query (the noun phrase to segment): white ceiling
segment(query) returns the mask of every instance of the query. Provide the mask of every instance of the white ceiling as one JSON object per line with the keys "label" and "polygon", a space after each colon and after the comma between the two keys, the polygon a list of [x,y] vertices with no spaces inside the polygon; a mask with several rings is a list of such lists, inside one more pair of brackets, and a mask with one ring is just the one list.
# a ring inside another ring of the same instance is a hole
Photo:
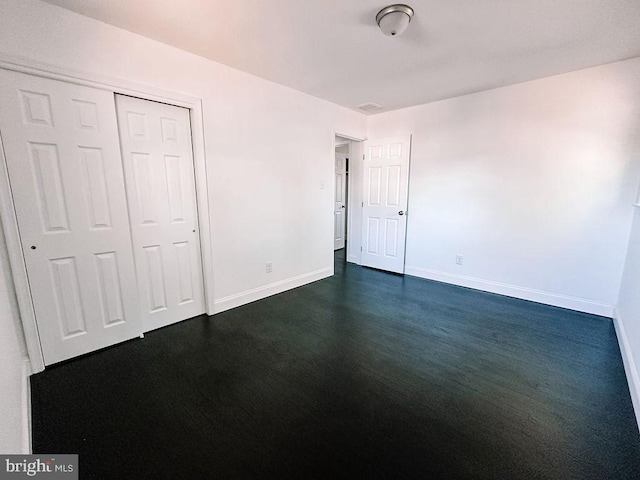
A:
{"label": "white ceiling", "polygon": [[368,102],[380,103],[384,108],[373,113],[405,107],[634,57],[640,56],[640,0],[408,0],[416,13],[407,31],[401,37],[385,37],[375,24],[375,14],[389,3],[367,0],[44,0],[50,3],[160,41],[349,108]]}

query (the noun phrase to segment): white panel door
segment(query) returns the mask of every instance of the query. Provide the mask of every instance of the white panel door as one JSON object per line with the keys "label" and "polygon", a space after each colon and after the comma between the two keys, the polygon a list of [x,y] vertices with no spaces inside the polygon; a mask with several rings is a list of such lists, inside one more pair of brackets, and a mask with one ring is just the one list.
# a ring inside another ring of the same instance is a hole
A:
{"label": "white panel door", "polygon": [[335,181],[334,204],[334,250],[345,248],[346,220],[346,164],[347,158],[346,154],[335,152]]}
{"label": "white panel door", "polygon": [[144,332],[205,313],[203,279],[197,212],[189,109],[120,95],[115,96],[130,215],[138,282],[141,298]]}
{"label": "white panel door", "polygon": [[0,69],[0,127],[36,319],[45,362],[48,365],[138,336],[141,331],[137,290],[113,93]]}
{"label": "white panel door", "polygon": [[410,154],[410,135],[404,136],[365,141],[363,201],[362,222],[362,250],[361,265],[398,273],[404,273],[405,248],[407,217],[409,166]]}

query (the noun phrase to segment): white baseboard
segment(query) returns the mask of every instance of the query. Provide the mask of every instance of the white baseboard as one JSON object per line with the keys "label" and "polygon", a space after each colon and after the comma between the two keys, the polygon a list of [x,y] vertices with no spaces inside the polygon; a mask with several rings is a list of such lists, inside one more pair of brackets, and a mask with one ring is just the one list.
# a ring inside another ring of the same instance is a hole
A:
{"label": "white baseboard", "polygon": [[273,283],[240,293],[221,298],[215,301],[215,314],[220,313],[227,310],[249,303],[310,283],[326,278],[333,275],[333,266],[325,268]]}
{"label": "white baseboard", "polygon": [[22,407],[21,411],[22,419],[22,452],[25,454],[32,454],[32,444],[31,401],[30,378],[32,371],[31,365],[29,360],[25,359],[23,363],[22,374],[22,383],[21,387]]}
{"label": "white baseboard", "polygon": [[414,276],[498,294],[536,302],[602,316],[613,318],[614,306],[576,297],[568,296],[485,280],[426,269],[419,267],[405,266],[405,274]]}
{"label": "white baseboard", "polygon": [[616,308],[614,315],[613,320],[624,366],[630,393],[639,429],[640,431],[640,374],[631,351],[623,319],[619,311]]}

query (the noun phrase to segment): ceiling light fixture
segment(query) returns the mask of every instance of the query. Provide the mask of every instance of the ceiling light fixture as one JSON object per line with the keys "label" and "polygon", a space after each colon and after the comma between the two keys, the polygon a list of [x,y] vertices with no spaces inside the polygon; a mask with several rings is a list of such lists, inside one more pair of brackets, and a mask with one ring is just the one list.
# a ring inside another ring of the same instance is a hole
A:
{"label": "ceiling light fixture", "polygon": [[379,11],[376,17],[376,22],[383,33],[388,36],[396,36],[402,34],[408,26],[414,14],[414,10],[407,5],[401,4],[397,4],[388,6]]}

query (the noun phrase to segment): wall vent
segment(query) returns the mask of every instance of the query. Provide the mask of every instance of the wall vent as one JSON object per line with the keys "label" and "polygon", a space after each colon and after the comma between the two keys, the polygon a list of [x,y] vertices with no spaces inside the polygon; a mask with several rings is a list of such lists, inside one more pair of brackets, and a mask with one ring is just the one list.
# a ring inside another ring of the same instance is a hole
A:
{"label": "wall vent", "polygon": [[368,102],[357,106],[356,108],[365,111],[369,111],[376,110],[382,108],[382,106],[376,103],[372,102]]}

